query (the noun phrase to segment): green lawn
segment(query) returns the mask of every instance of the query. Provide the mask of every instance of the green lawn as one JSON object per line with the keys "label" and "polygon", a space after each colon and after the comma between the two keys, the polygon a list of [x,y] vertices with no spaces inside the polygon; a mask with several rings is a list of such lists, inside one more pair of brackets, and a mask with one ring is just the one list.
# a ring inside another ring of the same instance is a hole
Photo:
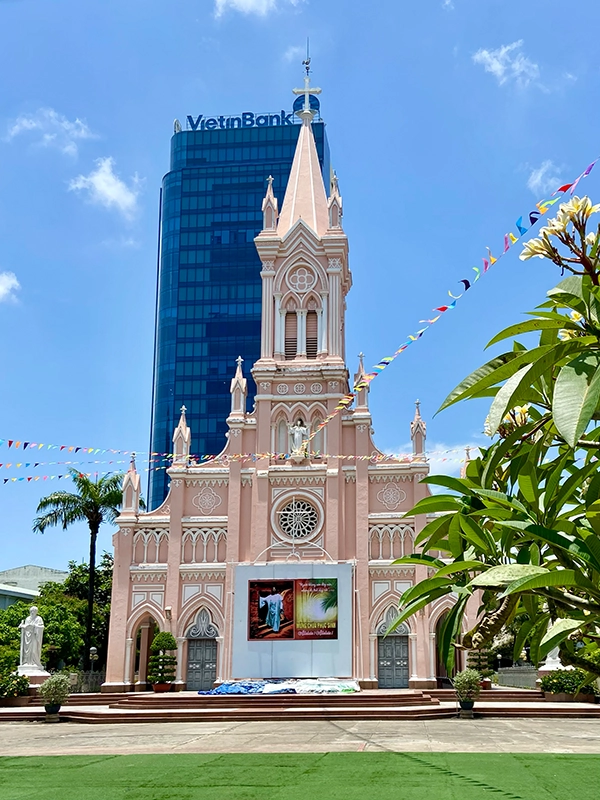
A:
{"label": "green lawn", "polygon": [[0,758],[0,800],[188,800],[350,800],[481,800],[488,797],[500,800],[596,800],[600,795],[600,756],[589,755],[518,754],[386,753],[269,754],[210,754],[26,757]]}

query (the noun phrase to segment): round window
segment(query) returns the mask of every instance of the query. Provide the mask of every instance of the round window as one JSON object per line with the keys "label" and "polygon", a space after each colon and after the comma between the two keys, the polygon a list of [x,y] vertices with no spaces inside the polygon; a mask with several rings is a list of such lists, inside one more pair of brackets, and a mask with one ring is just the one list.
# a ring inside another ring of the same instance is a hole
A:
{"label": "round window", "polygon": [[282,533],[293,539],[302,539],[310,537],[317,529],[319,522],[319,514],[316,508],[309,501],[302,499],[294,498],[287,503],[277,512],[279,527]]}

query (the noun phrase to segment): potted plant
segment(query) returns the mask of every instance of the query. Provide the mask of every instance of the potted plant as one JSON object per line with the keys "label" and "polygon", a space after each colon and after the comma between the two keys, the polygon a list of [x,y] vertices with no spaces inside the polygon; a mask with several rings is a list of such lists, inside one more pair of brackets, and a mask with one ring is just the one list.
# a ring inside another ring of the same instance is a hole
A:
{"label": "potted plant", "polygon": [[471,717],[474,703],[481,691],[481,674],[476,670],[469,668],[457,673],[453,679],[453,684],[460,706],[461,712],[468,712]]}
{"label": "potted plant", "polygon": [[580,669],[556,669],[541,678],[540,687],[544,694],[544,699],[553,702],[595,702],[595,691],[593,686],[584,683],[586,673]]}
{"label": "potted plant", "polygon": [[8,673],[0,678],[0,704],[7,706],[23,706],[28,703],[29,695],[29,677],[15,673]]}
{"label": "potted plant", "polygon": [[176,675],[176,669],[177,659],[172,655],[167,654],[177,649],[177,641],[171,633],[164,631],[157,634],[153,640],[150,649],[152,655],[149,660],[148,682],[152,683],[154,692],[169,692]]}
{"label": "potted plant", "polygon": [[46,712],[46,722],[59,722],[58,712],[61,706],[68,697],[70,693],[70,681],[68,675],[60,673],[55,673],[45,680],[40,686],[38,690],[39,694],[43,699]]}

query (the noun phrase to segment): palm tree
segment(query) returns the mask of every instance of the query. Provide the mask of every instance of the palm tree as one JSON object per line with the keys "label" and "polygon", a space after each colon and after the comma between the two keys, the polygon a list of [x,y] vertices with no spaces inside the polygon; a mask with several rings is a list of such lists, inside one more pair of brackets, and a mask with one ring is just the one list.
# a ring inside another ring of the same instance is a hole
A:
{"label": "palm tree", "polygon": [[37,509],[38,515],[33,524],[33,530],[43,534],[47,528],[60,525],[65,530],[74,522],[87,521],[90,533],[90,544],[87,617],[84,662],[89,668],[89,651],[91,646],[95,581],[96,542],[99,529],[103,522],[113,523],[118,515],[122,500],[122,486],[123,474],[117,473],[92,479],[75,469],[70,469],[69,472],[77,490],[76,492],[57,491],[40,500]]}

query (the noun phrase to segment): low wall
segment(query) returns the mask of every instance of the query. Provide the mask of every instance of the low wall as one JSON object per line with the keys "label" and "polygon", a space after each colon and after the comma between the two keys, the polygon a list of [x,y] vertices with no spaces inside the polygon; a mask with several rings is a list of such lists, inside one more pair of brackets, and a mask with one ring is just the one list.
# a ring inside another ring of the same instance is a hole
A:
{"label": "low wall", "polygon": [[537,671],[533,666],[528,665],[497,669],[498,683],[501,686],[529,689],[536,689]]}

